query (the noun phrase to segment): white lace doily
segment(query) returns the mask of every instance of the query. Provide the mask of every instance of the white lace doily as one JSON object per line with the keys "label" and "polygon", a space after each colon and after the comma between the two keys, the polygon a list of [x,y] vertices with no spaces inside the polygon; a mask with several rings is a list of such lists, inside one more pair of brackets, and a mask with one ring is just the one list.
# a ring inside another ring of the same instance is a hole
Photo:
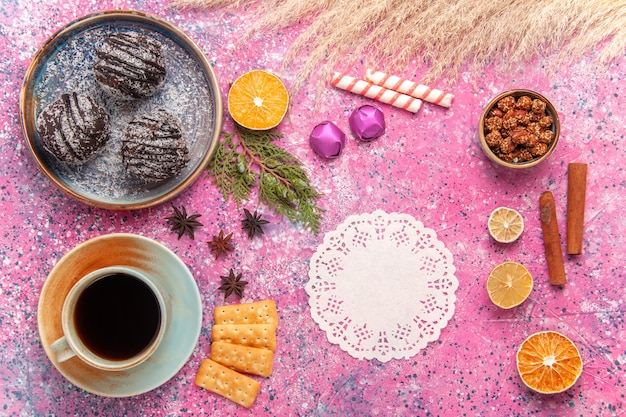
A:
{"label": "white lace doily", "polygon": [[438,339],[441,331],[453,315],[456,290],[458,286],[451,254],[437,238],[435,232],[407,214],[388,213],[378,210],[373,213],[350,216],[337,229],[326,234],[323,242],[311,258],[308,283],[306,289],[313,318],[326,333],[330,342],[335,343],[355,358],[376,359],[383,362],[393,359],[408,358],[416,354],[430,342]]}

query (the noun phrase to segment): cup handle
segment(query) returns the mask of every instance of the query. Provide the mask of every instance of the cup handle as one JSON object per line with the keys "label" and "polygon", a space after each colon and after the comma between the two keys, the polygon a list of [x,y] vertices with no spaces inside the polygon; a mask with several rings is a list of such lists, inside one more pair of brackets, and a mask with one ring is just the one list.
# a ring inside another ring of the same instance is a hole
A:
{"label": "cup handle", "polygon": [[50,347],[54,354],[57,362],[61,363],[75,356],[76,354],[69,345],[65,336],[58,339],[50,345]]}

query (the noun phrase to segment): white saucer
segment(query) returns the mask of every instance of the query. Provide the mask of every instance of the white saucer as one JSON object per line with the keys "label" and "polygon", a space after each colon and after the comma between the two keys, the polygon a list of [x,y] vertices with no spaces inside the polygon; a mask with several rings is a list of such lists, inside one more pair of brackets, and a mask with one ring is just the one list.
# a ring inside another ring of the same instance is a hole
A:
{"label": "white saucer", "polygon": [[[112,397],[127,397],[147,392],[165,383],[182,368],[193,352],[200,333],[202,321],[202,307],[199,291],[193,276],[183,262],[169,249],[153,240],[135,234],[110,234],[91,239],[79,245],[66,254],[53,268],[44,284],[38,305],[38,328],[44,350],[55,367],[73,384],[91,393]],[[49,346],[62,335],[61,312],[65,298],[70,289],[81,277],[94,270],[113,265],[130,266],[155,277],[164,294],[167,308],[171,315],[162,343],[151,357],[141,364],[126,371],[112,372],[92,368],[76,357],[61,363],[56,362]]]}

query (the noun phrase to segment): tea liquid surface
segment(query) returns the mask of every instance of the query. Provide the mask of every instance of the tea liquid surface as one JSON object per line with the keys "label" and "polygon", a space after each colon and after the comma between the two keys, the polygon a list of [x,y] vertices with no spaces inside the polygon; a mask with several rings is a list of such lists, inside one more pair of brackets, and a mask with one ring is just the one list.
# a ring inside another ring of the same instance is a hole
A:
{"label": "tea liquid surface", "polygon": [[119,273],[103,277],[93,283],[79,296],[75,310],[74,322],[80,338],[86,347],[98,356],[110,360],[124,360],[130,358],[139,353],[151,343],[159,330],[161,313],[159,304],[152,290],[142,281],[130,275]]}

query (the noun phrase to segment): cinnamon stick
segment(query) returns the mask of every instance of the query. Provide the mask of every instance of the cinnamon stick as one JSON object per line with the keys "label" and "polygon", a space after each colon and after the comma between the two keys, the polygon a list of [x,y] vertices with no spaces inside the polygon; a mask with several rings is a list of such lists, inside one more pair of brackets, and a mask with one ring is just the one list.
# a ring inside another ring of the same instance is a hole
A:
{"label": "cinnamon stick", "polygon": [[568,186],[567,209],[567,243],[566,248],[567,254],[574,255],[581,255],[583,248],[584,210],[585,206],[587,167],[587,163],[570,163],[568,167]]}
{"label": "cinnamon stick", "polygon": [[540,198],[540,215],[546,258],[548,269],[550,284],[555,285],[563,285],[567,283],[565,272],[557,220],[555,204],[553,194],[549,191],[545,191]]}

